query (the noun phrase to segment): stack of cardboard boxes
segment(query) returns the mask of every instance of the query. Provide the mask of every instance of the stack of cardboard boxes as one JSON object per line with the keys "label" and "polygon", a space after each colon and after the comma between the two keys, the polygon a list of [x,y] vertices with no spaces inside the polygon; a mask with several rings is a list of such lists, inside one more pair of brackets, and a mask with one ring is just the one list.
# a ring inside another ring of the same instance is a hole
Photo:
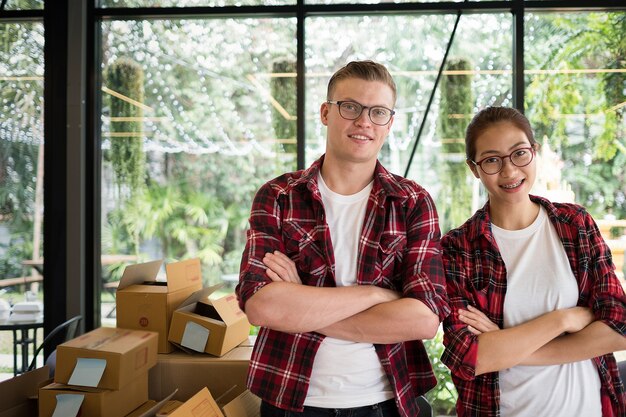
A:
{"label": "stack of cardboard boxes", "polygon": [[148,372],[157,362],[157,334],[149,331],[112,328],[98,328],[77,338],[57,346],[57,363],[53,383],[39,389],[39,417],[64,416],[74,416],[81,415],[93,417],[124,417],[148,400]]}
{"label": "stack of cardboard boxes", "polygon": [[216,298],[209,298],[221,285],[203,289],[200,260],[195,258],[165,265],[167,281],[157,281],[157,275],[162,263],[160,260],[128,266],[125,270],[117,290],[116,299],[117,327],[123,328],[156,331],[159,335],[159,353],[170,353],[178,347],[189,352],[208,353],[220,357],[247,339],[251,327],[246,316],[239,308],[236,297],[232,294]]}
{"label": "stack of cardboard boxes", "polygon": [[229,404],[230,416],[245,416],[252,415],[233,412],[233,408],[240,409],[240,404],[254,404],[257,399],[246,390],[246,376],[253,345],[248,340],[250,324],[246,316],[240,309],[234,294],[218,297],[214,295],[219,286],[203,288],[200,261],[196,258],[165,265],[166,281],[158,281],[157,276],[163,262],[156,261],[128,266],[124,272],[116,296],[117,327],[136,329],[148,329],[158,333],[159,339],[157,363],[149,372],[149,397],[155,399],[161,399],[176,391],[173,397],[180,404],[189,400],[206,388],[219,405]]}
{"label": "stack of cardboard boxes", "polygon": [[193,293],[202,288],[202,279],[200,262],[197,258],[178,262],[165,265],[167,281],[157,281],[157,276],[162,264],[161,260],[127,266],[119,284],[116,296],[116,313],[117,327],[123,328],[154,331],[158,333],[158,353],[169,353],[175,350],[175,346],[168,342],[168,335],[173,312],[183,301]]}
{"label": "stack of cardboard boxes", "polygon": [[202,288],[202,278],[199,259],[191,259],[165,265],[166,281],[156,280],[163,261],[156,261],[128,266],[125,270],[116,294],[117,328],[99,328],[58,346],[55,378],[52,384],[43,383],[38,378],[39,390],[39,416],[139,417],[154,416],[191,417],[190,409],[196,409],[200,403],[207,407],[206,416],[223,417],[254,417],[259,415],[259,399],[246,390],[246,377],[253,344],[249,337],[250,325],[233,294],[220,297],[213,295],[218,287]]}

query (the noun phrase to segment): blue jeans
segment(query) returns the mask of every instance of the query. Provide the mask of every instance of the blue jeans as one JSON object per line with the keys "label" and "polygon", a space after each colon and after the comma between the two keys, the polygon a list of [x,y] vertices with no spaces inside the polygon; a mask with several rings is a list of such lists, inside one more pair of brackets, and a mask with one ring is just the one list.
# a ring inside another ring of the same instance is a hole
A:
{"label": "blue jeans", "polygon": [[296,412],[280,409],[270,404],[263,401],[261,405],[261,417],[400,417],[394,399],[383,402],[367,406],[339,409],[311,407],[305,406],[303,412]]}

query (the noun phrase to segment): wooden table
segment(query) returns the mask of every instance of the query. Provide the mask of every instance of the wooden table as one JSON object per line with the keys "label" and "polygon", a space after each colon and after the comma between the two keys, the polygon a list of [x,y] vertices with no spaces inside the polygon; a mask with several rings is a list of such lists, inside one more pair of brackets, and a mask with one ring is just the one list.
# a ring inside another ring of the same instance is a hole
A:
{"label": "wooden table", "polygon": [[[101,257],[101,265],[111,265],[120,262],[133,262],[137,261],[137,255],[115,254],[102,254]],[[44,262],[43,258],[35,260],[26,260],[22,261],[22,265],[31,267],[35,269],[39,274],[43,275],[43,268]]]}
{"label": "wooden table", "polygon": [[[136,255],[118,254],[103,254],[101,257],[101,264],[102,266],[115,264],[121,262],[136,262],[138,258]],[[40,281],[44,272],[43,270],[44,258],[36,260],[26,260],[22,261],[22,265],[31,267],[37,271],[40,274],[39,279]],[[114,296],[119,281],[103,282],[103,289],[106,291],[110,291]],[[107,317],[111,317],[112,313],[116,310],[114,306],[113,308],[107,315]]]}

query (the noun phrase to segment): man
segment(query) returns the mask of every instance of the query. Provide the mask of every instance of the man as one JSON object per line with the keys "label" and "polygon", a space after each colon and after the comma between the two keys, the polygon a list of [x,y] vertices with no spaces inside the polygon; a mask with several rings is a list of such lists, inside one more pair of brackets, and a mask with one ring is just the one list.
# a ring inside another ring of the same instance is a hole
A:
{"label": "man", "polygon": [[243,256],[237,292],[240,304],[253,324],[261,326],[249,368],[248,387],[262,399],[261,416],[393,416],[414,417],[418,414],[417,397],[436,384],[427,356],[420,339],[432,338],[448,311],[439,239],[440,233],[435,207],[429,194],[414,182],[389,173],[376,158],[392,126],[396,96],[395,83],[384,66],[370,61],[350,62],[335,73],[329,82],[326,102],[321,105],[321,122],[328,127],[326,153],[306,170],[285,174],[267,183],[257,192],[252,206],[247,244]]}

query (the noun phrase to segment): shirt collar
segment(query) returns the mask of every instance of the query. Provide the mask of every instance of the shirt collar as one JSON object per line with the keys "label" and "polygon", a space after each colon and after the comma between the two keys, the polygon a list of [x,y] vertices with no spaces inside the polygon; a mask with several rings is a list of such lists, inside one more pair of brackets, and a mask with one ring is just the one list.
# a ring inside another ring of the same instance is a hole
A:
{"label": "shirt collar", "polygon": [[[472,242],[482,236],[493,243],[493,235],[491,229],[491,224],[489,208],[489,201],[487,201],[483,207],[477,211],[471,219],[471,223],[473,226],[469,231],[468,237]],[[560,218],[555,206],[548,200],[542,197],[533,195],[529,195],[531,201],[541,204],[546,209],[548,216],[554,219],[556,218]]]}
{"label": "shirt collar", "polygon": [[[381,163],[377,159],[374,176],[374,182],[372,190],[372,194],[376,197],[378,204],[382,204],[387,196],[404,197],[405,193],[401,185],[400,179],[383,167]],[[308,168],[302,172],[302,175],[295,179],[291,184],[292,188],[302,185],[306,185],[309,190],[314,193],[318,193],[319,189],[317,183],[317,176],[321,169],[325,155],[323,155],[318,159]]]}

